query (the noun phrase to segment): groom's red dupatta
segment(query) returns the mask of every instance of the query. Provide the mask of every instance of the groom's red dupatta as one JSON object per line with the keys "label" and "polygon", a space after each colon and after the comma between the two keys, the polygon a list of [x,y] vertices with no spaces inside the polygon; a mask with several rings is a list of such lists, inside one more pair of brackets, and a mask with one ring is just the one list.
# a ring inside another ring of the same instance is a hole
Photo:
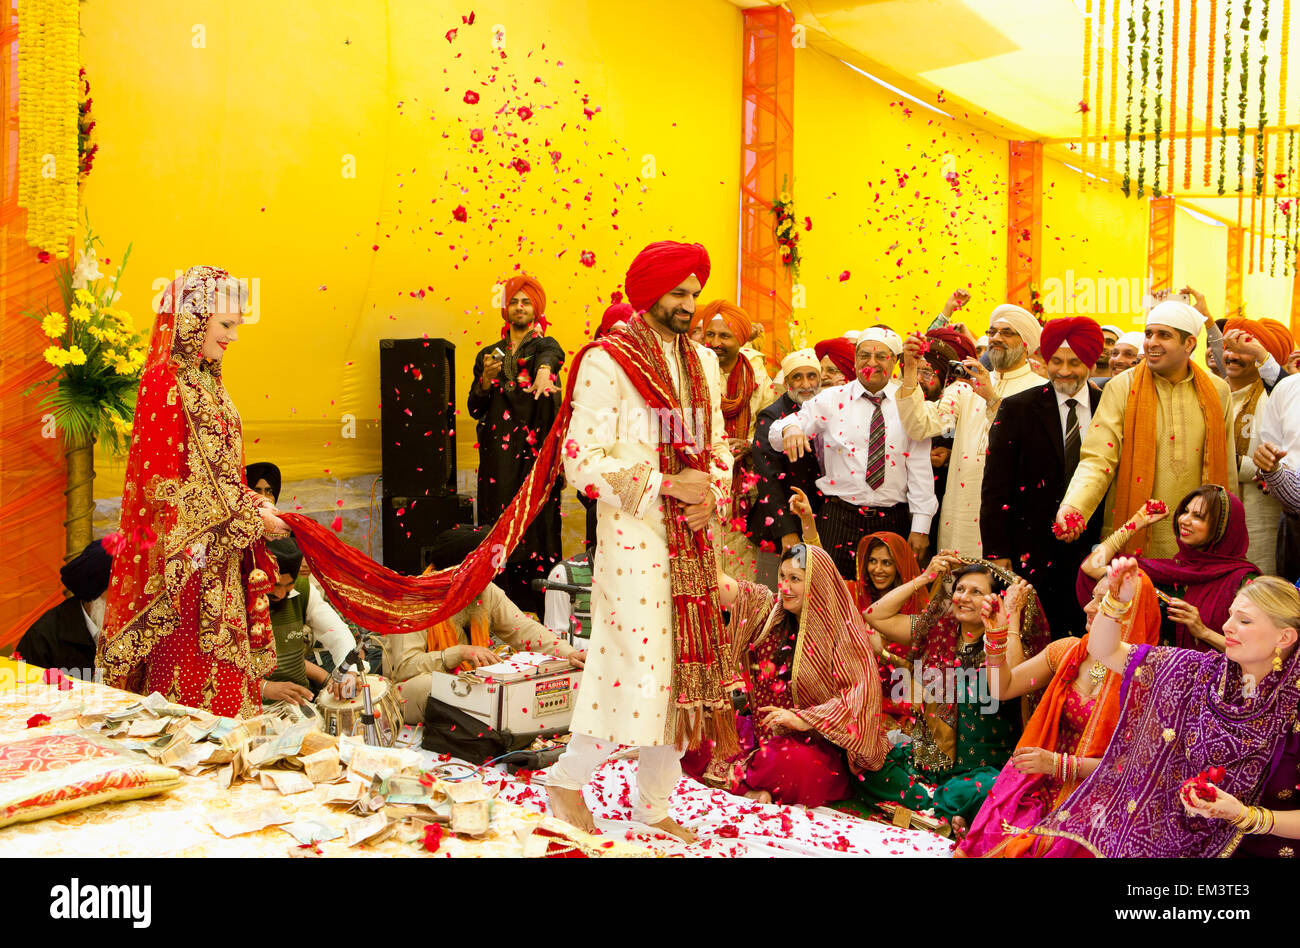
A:
{"label": "groom's red dupatta", "polygon": [[[348,620],[379,634],[422,631],[467,607],[494,578],[546,500],[562,467],[563,451],[572,412],[572,396],[581,361],[592,348],[602,348],[625,373],[653,413],[671,420],[659,447],[660,472],[673,475],[686,468],[710,471],[712,400],[697,352],[684,334],[676,336],[677,355],[691,406],[702,406],[703,429],[691,436],[655,331],[635,316],[625,330],[586,345],[574,359],[560,411],[520,491],[479,546],[458,566],[412,578],[388,569],[341,542],[331,530],[303,515],[282,514],[331,602]],[[729,689],[737,680],[733,670],[725,666],[716,564],[708,530],[693,531],[685,525],[682,502],[665,495],[662,499],[668,540],[674,631],[673,713],[667,737],[680,747],[696,748],[701,740],[713,739],[720,754],[736,754],[738,747]]]}

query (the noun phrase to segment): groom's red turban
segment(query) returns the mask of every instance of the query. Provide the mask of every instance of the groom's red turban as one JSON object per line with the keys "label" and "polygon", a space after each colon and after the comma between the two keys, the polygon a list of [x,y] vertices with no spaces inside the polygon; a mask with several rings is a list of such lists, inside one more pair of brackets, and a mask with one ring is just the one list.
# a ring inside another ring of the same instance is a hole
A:
{"label": "groom's red turban", "polygon": [[638,312],[646,311],[663,296],[681,284],[688,277],[694,273],[703,288],[710,273],[710,260],[704,245],[665,241],[649,244],[640,252],[629,267],[625,279],[626,298]]}

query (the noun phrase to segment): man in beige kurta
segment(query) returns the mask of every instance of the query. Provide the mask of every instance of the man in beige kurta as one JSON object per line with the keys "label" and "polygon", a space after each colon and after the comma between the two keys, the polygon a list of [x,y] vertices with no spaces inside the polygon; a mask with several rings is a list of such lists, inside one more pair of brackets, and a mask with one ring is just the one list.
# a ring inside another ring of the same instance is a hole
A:
{"label": "man in beige kurta", "polygon": [[[1164,502],[1171,514],[1185,495],[1201,486],[1206,446],[1206,419],[1197,400],[1191,358],[1202,321],[1188,304],[1168,299],[1152,309],[1146,320],[1144,357],[1154,380],[1157,404],[1156,418],[1139,420],[1141,436],[1155,438],[1156,458],[1150,498]],[[1136,476],[1121,465],[1126,410],[1136,368],[1125,370],[1107,382],[1081,447],[1080,462],[1065,493],[1057,521],[1065,529],[1067,513],[1075,511],[1086,521],[1104,500],[1115,482]],[[1221,378],[1208,376],[1218,396],[1225,432],[1229,491],[1237,492],[1237,467],[1229,388]],[[1142,552],[1148,558],[1170,558],[1178,553],[1175,531],[1162,524],[1149,531]]]}
{"label": "man in beige kurta", "polygon": [[954,439],[940,518],[938,549],[976,558],[983,557],[983,545],[979,521],[984,467],[988,449],[988,436],[1001,399],[1043,383],[1043,378],[1032,371],[1027,357],[1040,345],[1041,327],[1036,319],[1022,307],[1003,303],[993,310],[988,331],[989,347],[995,371],[988,374],[976,360],[963,361],[972,374],[969,382],[959,380],[951,383],[937,402],[927,402],[917,383],[921,338],[915,335],[905,341],[903,382],[897,393],[898,412],[909,437],[919,440],[950,435]]}
{"label": "man in beige kurta", "polygon": [[489,649],[471,644],[470,623],[483,623],[488,633],[518,651],[533,651],[581,661],[583,653],[557,637],[546,627],[522,612],[496,584],[489,584],[474,603],[457,613],[449,620],[459,633],[459,644],[442,651],[430,651],[425,631],[383,636],[383,676],[394,686],[407,724],[415,725],[424,722],[427,702],[435,673],[455,675],[464,662],[476,667],[497,662],[499,657]]}
{"label": "man in beige kurta", "polygon": [[593,772],[618,745],[638,746],[638,795],[632,818],[691,840],[692,836],[668,816],[669,798],[681,774],[681,750],[672,743],[671,699],[675,666],[673,609],[664,503],[669,494],[687,504],[687,523],[700,529],[717,526],[717,505],[729,503],[731,461],[721,410],[721,383],[716,355],[695,344],[710,396],[710,405],[692,405],[678,360],[675,337],[687,331],[703,281],[690,272],[648,303],[635,300],[629,271],[628,298],[658,336],[674,387],[693,436],[710,417],[710,473],[687,471],[670,478],[660,473],[659,448],[665,427],[612,356],[600,348],[586,351],[576,372],[564,463],[566,479],[580,491],[594,493],[600,505],[592,585],[592,631],[584,675],[570,727],[572,735],[568,748],[547,777],[551,803],[556,815],[586,830],[594,824],[580,793]]}

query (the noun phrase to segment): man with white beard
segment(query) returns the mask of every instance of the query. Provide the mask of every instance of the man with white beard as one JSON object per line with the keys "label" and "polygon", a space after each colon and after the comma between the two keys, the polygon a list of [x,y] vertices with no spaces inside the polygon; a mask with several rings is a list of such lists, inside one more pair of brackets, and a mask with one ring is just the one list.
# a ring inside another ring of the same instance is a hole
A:
{"label": "man with white beard", "polygon": [[57,669],[71,677],[92,681],[95,662],[96,644],[103,624],[106,602],[105,595],[110,581],[112,557],[97,539],[60,569],[61,580],[71,596],[41,615],[26,632],[16,647],[14,657],[46,669]]}
{"label": "man with white beard", "polygon": [[969,374],[969,386],[954,386],[937,402],[927,402],[918,383],[918,370],[926,342],[920,334],[913,334],[905,341],[902,383],[897,392],[898,412],[908,436],[917,440],[933,438],[952,430],[954,440],[940,520],[938,549],[976,558],[984,557],[980,528],[981,489],[991,427],[1002,399],[1043,383],[1041,377],[1032,371],[1027,356],[1039,348],[1042,327],[1028,311],[1009,302],[995,308],[990,318],[988,351],[994,370],[991,374],[974,358],[961,361]]}
{"label": "man with white beard", "polygon": [[[754,542],[760,544],[760,576],[764,575],[765,552],[779,554],[793,545],[802,542],[800,519],[788,509],[795,487],[806,494],[815,513],[820,510],[823,497],[816,487],[816,481],[822,474],[820,439],[813,439],[813,451],[793,462],[769,444],[769,431],[775,421],[797,412],[801,406],[821,390],[820,363],[814,350],[806,349],[790,353],[781,362],[786,391],[780,398],[759,412],[751,451],[754,473],[759,476],[756,500],[748,515],[747,529]],[[763,541],[771,545],[770,551]]]}
{"label": "man with white beard", "polygon": [[1097,512],[1079,539],[1067,543],[1053,536],[1052,524],[1066,488],[1079,462],[1082,439],[1102,394],[1087,381],[1104,344],[1102,327],[1087,317],[1053,319],[1042,328],[1041,347],[1049,374],[1049,382],[1003,399],[992,429],[982,485],[981,528],[985,557],[1025,578],[1038,592],[1053,638],[1084,633],[1085,617],[1074,593],[1078,565],[1098,541],[1103,517]]}

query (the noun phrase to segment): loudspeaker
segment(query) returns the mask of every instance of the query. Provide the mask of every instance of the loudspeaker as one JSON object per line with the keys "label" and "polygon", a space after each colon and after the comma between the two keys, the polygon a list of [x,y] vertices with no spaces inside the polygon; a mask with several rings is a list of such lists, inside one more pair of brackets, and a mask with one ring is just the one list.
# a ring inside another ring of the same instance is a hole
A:
{"label": "loudspeaker", "polygon": [[446,339],[380,339],[381,427],[381,460],[385,494],[416,496],[437,496],[454,495],[456,491],[455,406],[455,345]]}
{"label": "loudspeaker", "polygon": [[473,524],[473,506],[471,498],[454,495],[399,495],[385,490],[383,497],[382,523],[383,531],[383,563],[389,569],[408,575],[419,575],[430,562],[431,544],[435,537],[458,524]]}

